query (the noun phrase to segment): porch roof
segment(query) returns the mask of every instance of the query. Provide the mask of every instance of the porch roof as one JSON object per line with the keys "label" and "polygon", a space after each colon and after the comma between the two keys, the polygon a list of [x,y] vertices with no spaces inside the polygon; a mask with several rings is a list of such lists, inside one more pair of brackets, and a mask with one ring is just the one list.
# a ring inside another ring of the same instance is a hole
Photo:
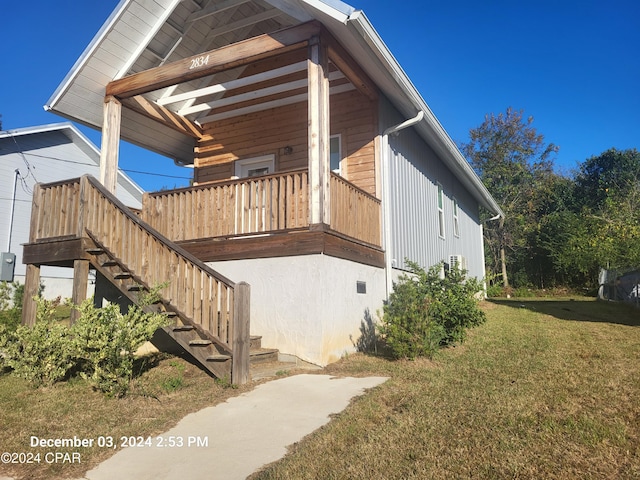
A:
{"label": "porch roof", "polygon": [[[502,212],[362,11],[336,0],[144,0],[122,0],[51,97],[44,108],[97,129],[102,129],[105,86],[112,81],[248,39],[317,20],[331,33],[395,107],[408,118],[423,110],[425,117],[415,128],[484,207],[497,214]],[[137,109],[123,108],[121,134],[123,139],[184,163],[193,163],[194,136],[184,132],[197,132],[199,123],[217,118],[233,105],[235,110],[263,108],[304,99],[298,84],[290,78],[295,72],[273,68],[252,77],[244,73],[245,65],[198,79],[164,87],[137,97]],[[351,80],[342,76],[335,67],[330,89],[336,92],[356,88]],[[177,129],[156,121],[140,112],[148,108],[181,126]],[[224,96],[228,90],[245,88],[251,86],[253,96]]]}

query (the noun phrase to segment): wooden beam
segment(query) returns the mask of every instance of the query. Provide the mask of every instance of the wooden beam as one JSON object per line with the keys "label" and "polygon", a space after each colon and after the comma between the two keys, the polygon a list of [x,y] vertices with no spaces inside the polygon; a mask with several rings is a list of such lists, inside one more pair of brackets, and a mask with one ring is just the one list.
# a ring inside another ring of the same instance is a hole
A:
{"label": "wooden beam", "polygon": [[249,39],[168,64],[122,78],[109,83],[106,89],[106,94],[121,98],[127,98],[157,90],[169,86],[193,80],[217,73],[221,71],[245,65],[255,61],[273,56],[305,46],[310,38],[320,32],[320,26],[316,21],[303,24]]}
{"label": "wooden beam", "polygon": [[173,112],[162,106],[153,103],[141,96],[137,96],[128,99],[124,102],[127,107],[149,118],[197,140],[201,139],[204,134],[202,130],[199,126],[183,116]]}
{"label": "wooden beam", "polygon": [[318,35],[312,41],[309,47],[308,72],[308,143],[310,224],[330,224],[330,203],[329,186],[330,180],[329,137],[330,128],[329,101],[330,94],[328,73],[329,71],[327,49]]}
{"label": "wooden beam", "polygon": [[[40,183],[36,183],[33,188],[32,203],[32,209],[31,214],[30,225],[29,242],[36,242],[38,235],[38,224],[40,216],[40,206],[42,203],[42,199],[43,191]],[[23,261],[23,263],[29,263],[24,261]]]}
{"label": "wooden beam", "polygon": [[[308,101],[308,93],[302,93],[300,94],[286,97],[276,100],[259,103],[245,107],[236,108],[232,110],[225,111],[221,113],[215,113],[204,117],[198,118],[198,122],[204,125],[211,122],[227,119],[271,109],[306,101]],[[351,83],[347,83],[330,88],[330,94],[337,94],[355,90],[355,88]]]}
{"label": "wooden beam", "polygon": [[119,100],[112,96],[105,97],[103,116],[102,139],[100,157],[100,180],[107,190],[115,194],[117,182],[118,162],[121,120],[121,110],[122,106]]}
{"label": "wooden beam", "polygon": [[[183,93],[160,98],[155,102],[159,105],[166,105],[182,101],[195,99],[204,96],[222,93],[231,90],[248,86],[306,70],[307,66],[307,61],[302,61],[282,67],[226,82],[197,89]],[[192,113],[186,109],[181,109],[178,113],[185,115]]]}
{"label": "wooden beam", "polygon": [[378,100],[378,90],[375,84],[371,81],[366,73],[362,70],[358,64],[344,48],[330,35],[323,32],[323,39],[327,38],[328,54],[329,58],[357,89],[373,101]]}
{"label": "wooden beam", "polygon": [[185,24],[189,24],[207,17],[213,15],[218,14],[226,10],[237,7],[245,3],[247,3],[251,0],[227,0],[217,4],[215,4],[194,12],[185,20]]}
{"label": "wooden beam", "polygon": [[193,240],[177,243],[183,248],[191,253],[202,261],[207,262],[264,258],[273,258],[289,256],[324,254],[382,268],[384,268],[384,253],[380,248],[365,244],[332,231],[325,226],[320,226],[319,229],[279,233],[267,236],[227,239],[213,238]]}
{"label": "wooden beam", "polygon": [[85,250],[90,246],[85,239],[73,236],[68,236],[45,242],[29,243],[23,245],[23,263],[53,266],[73,266],[74,261],[80,259],[88,260],[90,258]]}
{"label": "wooden beam", "polygon": [[22,323],[24,325],[32,327],[36,323],[37,304],[34,298],[39,294],[40,280],[40,266],[33,264],[27,264],[23,298]]}
{"label": "wooden beam", "polygon": [[[71,302],[75,305],[79,305],[87,299],[87,290],[89,267],[90,262],[87,260],[74,260],[74,271]],[[73,324],[80,316],[80,311],[72,307],[70,315],[70,323]]]}
{"label": "wooden beam", "polygon": [[249,380],[249,360],[250,338],[250,287],[248,283],[244,282],[240,282],[235,284],[234,294],[233,343],[232,372],[232,383],[236,385],[246,384]]}

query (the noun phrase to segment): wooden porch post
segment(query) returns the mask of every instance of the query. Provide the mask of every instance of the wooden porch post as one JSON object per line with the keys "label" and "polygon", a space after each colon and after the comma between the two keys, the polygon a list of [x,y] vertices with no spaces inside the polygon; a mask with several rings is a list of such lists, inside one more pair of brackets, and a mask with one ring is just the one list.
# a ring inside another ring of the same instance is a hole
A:
{"label": "wooden porch post", "polygon": [[232,384],[243,384],[249,382],[249,360],[250,338],[250,285],[245,282],[240,282],[236,284],[234,294],[234,314],[232,371]]}
{"label": "wooden porch post", "polygon": [[[74,271],[72,293],[71,301],[75,305],[80,305],[87,297],[87,287],[90,262],[87,260],[74,260]],[[70,315],[70,323],[73,324],[80,316],[80,311],[72,307]]]}
{"label": "wooden porch post", "polygon": [[107,96],[104,103],[102,137],[100,159],[100,181],[111,193],[115,194],[117,181],[118,161],[121,119],[121,103],[115,96]]}
{"label": "wooden porch post", "polygon": [[[34,326],[36,321],[37,306],[34,297],[39,294],[40,278],[40,265],[28,264],[26,266],[24,291],[23,296],[23,306],[21,324],[28,326]],[[37,240],[39,233],[39,227],[41,214],[40,207],[42,203],[42,188],[38,182],[34,187],[33,192],[32,207],[30,225],[29,242],[33,243]]]}
{"label": "wooden porch post", "polygon": [[330,200],[329,193],[330,177],[329,138],[330,132],[329,103],[328,56],[326,45],[321,41],[321,36],[315,36],[310,39],[308,65],[308,143],[310,198],[310,224],[330,224]]}
{"label": "wooden porch post", "polygon": [[26,272],[23,299],[22,324],[31,327],[35,324],[36,321],[37,305],[34,299],[39,293],[40,281],[40,265],[28,264],[26,266]]}

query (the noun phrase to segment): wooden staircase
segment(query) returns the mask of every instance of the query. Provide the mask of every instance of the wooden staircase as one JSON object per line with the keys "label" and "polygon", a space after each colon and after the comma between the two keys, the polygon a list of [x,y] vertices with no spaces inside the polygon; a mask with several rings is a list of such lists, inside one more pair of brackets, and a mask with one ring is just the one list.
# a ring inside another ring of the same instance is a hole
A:
{"label": "wooden staircase", "polygon": [[[143,291],[157,290],[159,301],[144,308],[173,317],[173,325],[166,329],[167,334],[185,349],[208,371],[217,377],[229,379],[232,383],[241,384],[249,381],[249,324],[250,286],[243,282],[235,283],[216,272],[191,254],[159,233],[125,206],[95,179],[89,176],[45,185],[38,184],[35,189],[30,242],[36,245],[56,239],[75,245],[82,245],[83,249],[74,257],[79,263],[88,262],[130,301],[137,304]],[[29,285],[36,283],[31,279]]]}
{"label": "wooden staircase", "polygon": [[[147,312],[162,313],[173,320],[171,325],[162,329],[199,363],[203,368],[216,377],[230,379],[232,371],[232,352],[210,332],[181,315],[171,303],[167,303],[161,299],[157,303],[144,307]],[[86,250],[91,257],[91,264],[132,303],[139,304],[141,293],[150,293],[150,286],[146,284],[144,280],[131,271],[90,232],[86,232],[94,245]]]}

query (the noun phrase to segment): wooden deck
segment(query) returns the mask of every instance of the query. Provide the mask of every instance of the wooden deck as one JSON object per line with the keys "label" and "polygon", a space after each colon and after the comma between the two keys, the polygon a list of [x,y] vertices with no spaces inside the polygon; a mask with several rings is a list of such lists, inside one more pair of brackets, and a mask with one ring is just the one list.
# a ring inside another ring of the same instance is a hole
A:
{"label": "wooden deck", "polygon": [[[309,220],[309,182],[307,169],[301,169],[276,174],[207,184],[194,187],[145,194],[141,218],[172,241],[179,242],[214,239],[246,238],[250,236],[269,234],[273,235],[314,229]],[[376,248],[381,247],[380,201],[339,176],[332,173],[330,186],[331,219],[328,229],[353,241]]]}

